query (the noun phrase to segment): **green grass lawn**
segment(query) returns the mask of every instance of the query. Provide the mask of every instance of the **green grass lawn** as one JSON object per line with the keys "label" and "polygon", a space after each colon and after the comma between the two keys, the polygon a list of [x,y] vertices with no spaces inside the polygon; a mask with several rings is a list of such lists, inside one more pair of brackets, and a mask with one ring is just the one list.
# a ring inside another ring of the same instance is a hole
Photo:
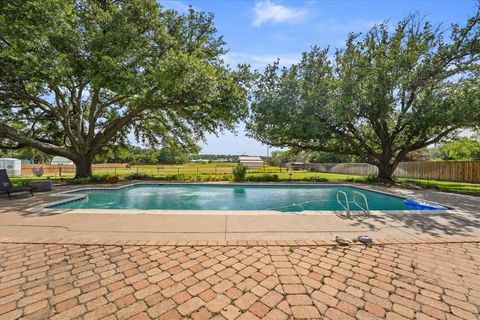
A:
{"label": "green grass lawn", "polygon": [[[105,182],[107,176],[118,176],[120,180],[131,179],[145,179],[187,181],[229,181],[233,180],[232,171],[233,163],[189,163],[182,165],[148,165],[132,166],[129,170],[123,167],[115,168],[98,168],[94,170],[94,181],[101,182]],[[247,173],[247,179],[262,181],[267,181],[271,179],[273,175],[278,176],[278,181],[302,181],[325,182],[350,182],[369,183],[373,181],[368,177],[343,174],[302,171],[293,171],[287,172],[286,169],[274,166],[266,166],[265,168],[250,170]],[[468,194],[480,196],[480,184],[474,184],[428,180],[410,179],[401,179],[397,182],[400,187],[415,189],[431,189],[450,192]],[[33,177],[11,178],[13,184],[28,184],[31,180],[44,179],[50,179],[60,183],[77,184],[89,183],[86,179],[73,179],[74,174],[64,172],[61,177],[57,174],[53,175],[46,175],[42,177]]]}
{"label": "green grass lawn", "polygon": [[480,184],[474,184],[458,182],[452,182],[431,180],[409,179],[401,179],[399,182],[400,186],[408,188],[419,189],[431,189],[449,192],[459,193],[480,196]]}
{"label": "green grass lawn", "polygon": [[[192,163],[184,165],[150,165],[132,166],[129,170],[123,167],[115,168],[98,168],[94,169],[94,180],[101,180],[109,176],[118,176],[120,180],[131,179],[148,179],[190,181],[231,181],[233,178],[232,173],[232,169],[235,164],[229,163],[211,163],[201,164]],[[248,170],[247,177],[258,177],[259,180],[265,179],[266,180],[274,175],[278,176],[278,181],[352,181],[356,179],[360,179],[363,177],[343,174],[297,171],[293,171],[287,172],[285,168],[270,166],[266,166],[265,168]],[[58,174],[47,174],[41,177],[28,176],[19,178],[10,178],[14,184],[27,184],[32,180],[45,179],[49,179],[60,182],[64,181],[74,183],[73,179],[74,173],[64,171],[60,177]],[[81,183],[87,181],[78,181]]]}

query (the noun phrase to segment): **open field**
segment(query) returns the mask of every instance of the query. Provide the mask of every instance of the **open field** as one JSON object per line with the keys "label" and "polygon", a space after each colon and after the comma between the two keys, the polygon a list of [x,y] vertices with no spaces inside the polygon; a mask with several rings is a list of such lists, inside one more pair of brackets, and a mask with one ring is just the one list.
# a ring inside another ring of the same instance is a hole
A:
{"label": "open field", "polygon": [[[107,176],[118,176],[120,180],[128,179],[133,180],[141,179],[185,181],[229,181],[233,180],[232,171],[235,163],[190,163],[179,165],[169,165],[165,164],[159,165],[137,165],[130,168],[115,166],[99,168],[94,168],[95,180],[105,181]],[[254,181],[301,181],[324,182],[369,182],[369,177],[357,175],[317,172],[301,170],[297,171],[289,171],[285,168],[274,166],[267,166],[263,168],[247,170],[247,179]],[[443,191],[476,195],[480,195],[480,184],[413,179],[399,178],[399,184],[403,187],[417,189],[433,189]],[[30,176],[31,172],[24,172],[24,177],[11,179],[14,184],[26,184],[33,179],[50,179],[75,184],[87,183],[86,180],[73,181],[74,173],[71,168],[63,168],[61,172],[55,172],[39,177]]]}
{"label": "open field", "polygon": [[[129,168],[123,167],[114,167],[94,168],[93,172],[95,176],[117,176],[121,179],[134,175],[147,175],[157,179],[182,180],[231,180],[234,163],[209,163],[205,164],[190,163],[179,165],[140,165]],[[277,175],[279,180],[291,180],[295,181],[308,180],[341,181],[358,178],[360,176],[352,175],[303,171],[289,171],[285,168],[274,166],[267,166],[260,169],[252,169],[248,170],[247,176]],[[75,172],[69,168],[63,168],[62,171],[44,175],[41,179],[50,178],[50,179],[73,178]],[[32,176],[30,172],[24,172],[25,178],[13,178],[18,181],[25,179],[38,179]]]}

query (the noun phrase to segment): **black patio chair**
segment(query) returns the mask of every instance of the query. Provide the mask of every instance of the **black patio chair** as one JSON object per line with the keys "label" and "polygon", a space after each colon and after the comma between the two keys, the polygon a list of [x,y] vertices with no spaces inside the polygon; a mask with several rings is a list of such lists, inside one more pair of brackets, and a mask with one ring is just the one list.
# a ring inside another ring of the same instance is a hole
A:
{"label": "black patio chair", "polygon": [[13,186],[8,176],[6,169],[0,169],[0,194],[5,193],[8,195],[9,199],[13,198],[12,197],[24,194],[30,193],[32,197],[33,195],[33,188],[29,186]]}

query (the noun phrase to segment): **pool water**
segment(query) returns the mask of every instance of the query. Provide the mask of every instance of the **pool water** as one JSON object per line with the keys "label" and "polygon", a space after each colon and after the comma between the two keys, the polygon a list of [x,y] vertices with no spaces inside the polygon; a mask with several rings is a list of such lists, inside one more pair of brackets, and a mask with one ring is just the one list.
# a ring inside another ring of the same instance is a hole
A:
{"label": "pool water", "polygon": [[[88,196],[79,200],[69,201],[51,206],[57,208],[140,209],[147,210],[151,209],[166,210],[272,210],[286,212],[297,212],[307,210],[343,210],[336,200],[336,195],[339,190],[347,193],[351,210],[359,210],[353,202],[353,196],[355,192],[361,192],[366,196],[370,210],[432,210],[447,209],[439,206],[421,203],[415,201],[350,186],[328,185],[322,186],[262,185],[230,185],[166,184],[144,185],[140,184],[118,189],[103,190],[99,189],[83,190],[77,192]],[[363,199],[357,197],[359,203],[363,204]],[[344,201],[343,197],[339,198]]]}

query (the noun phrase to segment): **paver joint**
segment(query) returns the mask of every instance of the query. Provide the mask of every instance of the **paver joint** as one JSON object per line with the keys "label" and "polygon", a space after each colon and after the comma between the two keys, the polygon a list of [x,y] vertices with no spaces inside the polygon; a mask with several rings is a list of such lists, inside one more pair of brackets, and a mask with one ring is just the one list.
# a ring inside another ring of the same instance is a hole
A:
{"label": "paver joint", "polygon": [[37,244],[27,243],[0,243],[0,319],[183,319],[379,319],[480,319],[480,242],[466,241],[435,242],[425,243],[376,244],[372,247],[358,246],[344,247],[284,242],[259,243],[253,242],[223,244],[207,243],[141,245],[70,244],[56,243]]}

